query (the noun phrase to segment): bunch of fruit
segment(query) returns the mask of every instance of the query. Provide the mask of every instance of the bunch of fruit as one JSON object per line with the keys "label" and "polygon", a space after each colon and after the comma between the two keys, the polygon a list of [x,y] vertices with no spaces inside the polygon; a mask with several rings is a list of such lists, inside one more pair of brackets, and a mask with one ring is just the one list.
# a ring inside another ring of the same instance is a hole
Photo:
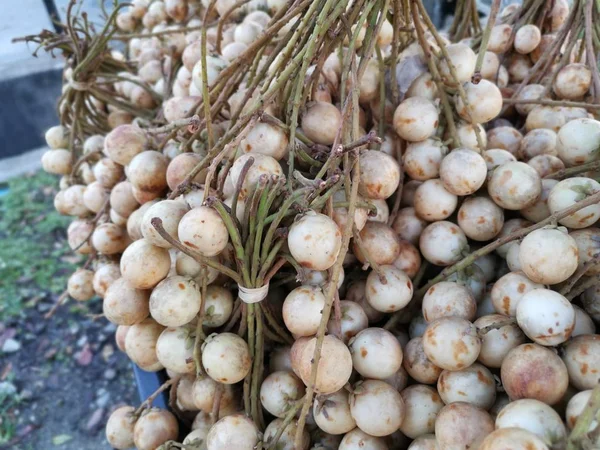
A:
{"label": "bunch of fruit", "polygon": [[[486,24],[479,23],[474,0],[461,0],[448,34],[437,31],[421,1],[388,0],[135,0],[115,8],[102,32],[91,31],[85,18],[69,13],[66,35],[43,34],[28,39],[65,53],[64,91],[58,105],[62,124],[47,130],[43,169],[62,176],[55,209],[75,218],[67,230],[70,247],[89,260],[69,278],[67,294],[78,302],[102,297],[104,318],[117,325],[116,344],[144,371],[166,370],[170,379],[140,407],[120,407],[107,422],[107,439],[114,448],[223,450],[286,449],[534,450],[599,448],[600,336],[595,334],[600,315],[600,148],[600,78],[596,56],[600,48],[600,5],[589,0],[529,0],[501,9],[495,0]],[[150,408],[154,396],[170,388],[170,410]],[[123,52],[108,47],[114,41],[127,43]]]}

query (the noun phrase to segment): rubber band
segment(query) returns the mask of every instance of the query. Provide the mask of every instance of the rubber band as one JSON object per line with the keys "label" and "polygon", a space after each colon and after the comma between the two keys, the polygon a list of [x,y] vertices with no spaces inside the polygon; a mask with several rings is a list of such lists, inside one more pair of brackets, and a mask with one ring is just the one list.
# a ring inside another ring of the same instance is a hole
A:
{"label": "rubber band", "polygon": [[241,300],[245,303],[250,304],[259,302],[265,299],[269,291],[269,283],[261,287],[257,288],[248,288],[238,285],[238,295]]}

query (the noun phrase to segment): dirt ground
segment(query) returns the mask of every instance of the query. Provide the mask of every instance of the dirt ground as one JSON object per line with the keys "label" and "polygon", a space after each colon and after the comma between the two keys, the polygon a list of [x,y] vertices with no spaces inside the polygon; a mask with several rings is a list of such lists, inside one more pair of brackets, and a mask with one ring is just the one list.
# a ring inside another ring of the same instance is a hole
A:
{"label": "dirt ground", "polygon": [[66,279],[80,259],[73,256],[65,242],[66,220],[54,212],[52,205],[56,181],[42,174],[31,177],[23,177],[10,183],[9,193],[0,197],[0,450],[60,449],[69,450],[97,450],[110,448],[104,437],[104,424],[112,409],[123,404],[139,404],[132,368],[126,356],[118,350],[114,341],[115,326],[101,318],[94,321],[93,315],[102,312],[101,300],[96,298],[86,303],[70,302],[58,309],[54,316],[48,320],[43,317],[54,305],[66,283]]}

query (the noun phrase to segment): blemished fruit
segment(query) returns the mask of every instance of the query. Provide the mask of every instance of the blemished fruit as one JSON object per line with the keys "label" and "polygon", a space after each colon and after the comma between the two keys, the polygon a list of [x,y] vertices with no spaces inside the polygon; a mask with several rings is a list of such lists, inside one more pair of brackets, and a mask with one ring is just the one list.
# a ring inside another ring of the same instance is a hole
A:
{"label": "blemished fruit", "polygon": [[540,450],[599,447],[596,419],[580,437],[576,424],[600,379],[600,228],[600,122],[597,115],[599,43],[593,33],[600,11],[582,0],[558,0],[505,7],[495,19],[475,16],[474,2],[460,1],[445,32],[438,31],[419,2],[348,2],[337,2],[134,0],[116,11],[104,27],[86,28],[73,10],[67,11],[68,34],[45,33],[33,39],[47,49],[61,51],[65,64],[57,124],[46,131],[42,169],[61,178],[53,192],[56,211],[72,220],[66,231],[67,243],[84,265],[69,274],[65,295],[94,307],[100,296],[104,317],[115,329],[115,345],[139,368],[168,376],[160,391],[171,399],[166,409],[126,406],[108,414],[107,440],[114,448],[216,450],[394,450]]}

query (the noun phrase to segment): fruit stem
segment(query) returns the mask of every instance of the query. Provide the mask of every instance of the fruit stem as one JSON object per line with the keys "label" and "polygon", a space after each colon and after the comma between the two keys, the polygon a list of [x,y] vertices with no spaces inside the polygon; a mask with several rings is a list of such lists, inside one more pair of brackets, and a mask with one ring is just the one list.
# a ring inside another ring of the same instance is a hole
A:
{"label": "fruit stem", "polygon": [[495,323],[478,329],[477,331],[480,337],[481,337],[493,330],[498,330],[506,326],[508,326],[516,324],[517,322],[515,318],[510,318],[508,319],[499,321]]}
{"label": "fruit stem", "polygon": [[173,384],[178,382],[180,378],[178,375],[174,377],[169,379],[165,382],[144,401],[132,414],[133,417],[139,417],[143,410],[151,407],[152,404],[156,398]]}
{"label": "fruit stem", "polygon": [[[297,426],[294,442],[294,450],[302,450],[303,433],[308,411],[312,403],[312,398],[314,393],[322,347],[334,299],[344,260],[349,248],[349,243],[353,233],[354,217],[360,179],[360,167],[359,160],[360,156],[356,155],[355,159],[352,166],[352,175],[345,181],[351,183],[349,200],[350,204],[348,210],[348,219],[344,225],[342,236],[342,241],[341,248],[336,261],[330,270],[330,279],[325,292],[325,303],[316,337],[315,349],[313,354],[311,372]],[[353,63],[351,73],[351,81],[353,86],[357,86],[356,67]],[[355,101],[352,102],[352,111],[354,115],[358,115],[358,110],[357,108],[358,100],[355,94]]]}
{"label": "fruit stem", "polygon": [[594,388],[587,404],[585,408],[578,418],[575,426],[569,436],[567,443],[567,450],[580,450],[583,446],[583,442],[586,438],[591,425],[600,410],[600,382]]}
{"label": "fruit stem", "polygon": [[435,83],[440,97],[442,107],[446,121],[446,124],[455,147],[460,147],[461,143],[458,137],[452,109],[441,78],[440,72],[435,62],[435,58],[432,56],[421,25],[419,14],[416,8],[412,8],[413,21],[418,40],[424,53],[432,79]]}
{"label": "fruit stem", "polygon": [[577,269],[575,273],[574,273],[560,290],[559,293],[564,296],[568,294],[574,286],[580,279],[590,268],[598,263],[600,259],[600,253],[596,253],[592,258]]}
{"label": "fruit stem", "polygon": [[285,416],[281,425],[277,430],[276,434],[267,442],[267,449],[276,449],[278,441],[287,427],[293,420],[305,401],[307,397],[306,393],[303,397],[298,400],[290,407]]}
{"label": "fruit stem", "polygon": [[594,103],[599,103],[600,95],[600,75],[596,60],[596,53],[593,46],[592,29],[593,0],[586,0],[584,16],[585,26],[585,35],[586,57],[592,72],[592,76],[594,89]]}
{"label": "fruit stem", "polygon": [[600,278],[600,273],[599,275],[595,275],[584,279],[571,290],[565,297],[570,301],[584,292],[589,288],[595,286],[599,282]]}
{"label": "fruit stem", "polygon": [[482,77],[481,74],[481,69],[485,58],[485,54],[487,49],[492,29],[495,24],[498,11],[500,6],[501,0],[493,0],[491,6],[485,30],[484,31],[482,37],[476,62],[474,74],[471,80],[473,84],[478,84]]}
{"label": "fruit stem", "polygon": [[458,94],[463,103],[465,112],[474,130],[477,142],[477,145],[481,152],[485,151],[486,148],[483,142],[479,128],[476,123],[473,122],[471,115],[471,109],[462,83],[458,79],[456,69],[447,51],[445,42],[441,37],[435,26],[431,20],[421,0],[416,0],[415,2],[430,32],[431,32],[440,48],[441,53],[446,62],[451,75],[456,85]]}

